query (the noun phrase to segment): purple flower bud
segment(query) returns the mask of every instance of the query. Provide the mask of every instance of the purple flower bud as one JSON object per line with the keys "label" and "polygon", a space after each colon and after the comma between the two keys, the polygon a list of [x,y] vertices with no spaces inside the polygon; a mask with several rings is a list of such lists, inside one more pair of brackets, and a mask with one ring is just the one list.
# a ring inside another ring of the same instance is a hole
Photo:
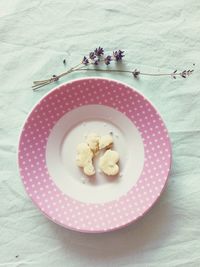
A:
{"label": "purple flower bud", "polygon": [[117,51],[113,51],[113,55],[116,61],[118,61],[122,60],[122,57],[126,56],[122,54],[125,52],[120,50],[119,50]]}
{"label": "purple flower bud", "polygon": [[54,81],[58,81],[59,79],[60,78],[56,75],[52,75]]}
{"label": "purple flower bud", "polygon": [[94,52],[90,52],[89,54],[89,58],[93,60],[94,58],[95,60],[96,56]]}
{"label": "purple flower bud", "polygon": [[108,56],[104,58],[104,61],[106,65],[109,65],[112,60],[112,58],[109,54]]}
{"label": "purple flower bud", "polygon": [[136,69],[132,72],[132,73],[134,77],[134,78],[138,78],[139,74],[140,76],[140,71]]}
{"label": "purple flower bud", "polygon": [[104,54],[104,49],[99,46],[99,48],[96,48],[94,51],[95,55],[99,57]]}
{"label": "purple flower bud", "polygon": [[94,59],[93,62],[94,65],[98,65],[99,64],[99,60],[98,59]]}
{"label": "purple flower bud", "polygon": [[84,56],[83,61],[82,59],[82,64],[87,65],[89,63],[89,59],[88,61],[87,57]]}

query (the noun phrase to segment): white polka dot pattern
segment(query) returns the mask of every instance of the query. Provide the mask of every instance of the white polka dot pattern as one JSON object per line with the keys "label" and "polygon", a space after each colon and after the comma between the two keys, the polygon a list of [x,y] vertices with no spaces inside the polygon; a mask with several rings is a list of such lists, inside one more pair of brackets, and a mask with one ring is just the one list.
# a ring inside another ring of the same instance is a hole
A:
{"label": "white polka dot pattern", "polygon": [[[19,147],[19,163],[20,171],[27,193],[40,209],[52,220],[70,229],[86,232],[104,232],[120,228],[134,221],[145,213],[154,203],[160,195],[166,183],[171,163],[171,153],[170,142],[166,128],[161,118],[153,106],[141,95],[133,89],[123,84],[113,80],[92,78],[85,78],[65,84],[54,90],[44,97],[34,109],[29,116],[25,124],[21,135]],[[112,107],[126,115],[135,125],[138,129],[142,137],[145,151],[145,160],[143,170],[137,184],[131,188],[129,192],[120,198],[114,201],[102,204],[90,204],[77,201],[62,193],[53,182],[48,172],[45,159],[46,145],[50,131],[58,120],[65,114],[71,110],[81,106],[90,104],[102,104]]]}

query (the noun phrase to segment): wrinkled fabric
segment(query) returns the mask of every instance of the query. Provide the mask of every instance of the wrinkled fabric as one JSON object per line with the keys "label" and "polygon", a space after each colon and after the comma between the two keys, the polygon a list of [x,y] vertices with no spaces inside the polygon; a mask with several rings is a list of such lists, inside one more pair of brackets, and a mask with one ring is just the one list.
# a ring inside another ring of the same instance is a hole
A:
{"label": "wrinkled fabric", "polygon": [[[129,266],[148,267],[200,266],[200,98],[200,76],[199,72],[200,60],[200,1],[194,0],[189,1],[181,0],[158,1],[154,0],[95,1],[87,0],[83,1],[39,0],[28,1],[22,0],[0,0],[0,150],[0,266],[61,267],[80,267],[84,266],[107,267]],[[125,68],[133,70],[136,68],[144,72],[167,72],[195,68],[194,74],[187,79],[179,78],[143,76],[138,80],[127,74],[83,72],[73,73],[63,78],[60,83],[88,75],[112,78],[125,82],[134,87],[151,100],[162,116],[169,130],[173,148],[173,162],[171,174],[166,189],[157,203],[141,220],[119,231],[103,234],[83,234],[70,231],[56,225],[43,216],[31,201],[24,190],[18,171],[17,162],[17,149],[20,132],[27,115],[40,98],[52,89],[55,85],[50,85],[36,92],[31,91],[31,85],[34,80],[47,78],[79,63],[83,56],[100,44],[109,52],[115,49],[125,50],[126,56],[124,60]],[[66,58],[66,67],[61,62]]]}

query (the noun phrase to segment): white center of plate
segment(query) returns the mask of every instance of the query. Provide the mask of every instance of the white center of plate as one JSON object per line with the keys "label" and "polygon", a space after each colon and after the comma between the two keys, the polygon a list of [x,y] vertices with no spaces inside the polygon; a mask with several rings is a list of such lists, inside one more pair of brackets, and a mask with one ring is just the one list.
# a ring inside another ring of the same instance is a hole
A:
{"label": "white center of plate", "polygon": [[[139,178],[143,168],[144,160],[144,149],[141,136],[134,124],[122,113],[112,108],[102,105],[87,105],[73,110],[64,115],[56,124],[49,135],[46,151],[46,161],[48,170],[51,177],[60,190],[72,198],[85,203],[103,203],[117,199],[128,192],[132,188]],[[85,135],[94,132],[100,135],[112,133],[114,141],[113,149],[119,152],[120,158],[120,173],[114,177],[107,176],[101,173],[98,168],[98,159],[103,152],[93,161],[96,168],[96,174],[88,178],[76,164],[76,148],[78,144],[85,141]]]}

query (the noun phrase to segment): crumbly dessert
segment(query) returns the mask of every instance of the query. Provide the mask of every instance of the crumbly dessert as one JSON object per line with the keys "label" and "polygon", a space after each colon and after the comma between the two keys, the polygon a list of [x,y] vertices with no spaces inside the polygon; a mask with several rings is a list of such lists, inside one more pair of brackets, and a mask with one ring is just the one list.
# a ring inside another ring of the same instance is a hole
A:
{"label": "crumbly dessert", "polygon": [[96,154],[101,150],[105,149],[107,151],[100,158],[99,163],[99,167],[102,172],[107,175],[114,175],[118,174],[119,170],[119,166],[117,164],[119,160],[119,156],[118,152],[115,151],[110,149],[112,147],[113,143],[113,138],[111,134],[100,136],[99,135],[95,133],[90,133],[86,138],[86,142],[84,143],[80,143],[77,147],[77,156],[76,160],[77,166],[83,168],[83,171],[86,175],[91,176],[95,174],[95,170],[93,164],[93,159]]}
{"label": "crumbly dessert", "polygon": [[102,171],[103,172],[107,175],[114,175],[118,174],[119,170],[119,166],[117,164],[119,160],[119,156],[118,152],[114,151],[110,149],[108,149],[100,159],[99,162],[99,167]]}
{"label": "crumbly dessert", "polygon": [[105,149],[111,148],[111,147],[113,143],[113,137],[109,134],[102,136],[99,138],[99,149],[102,149],[107,148]]}
{"label": "crumbly dessert", "polygon": [[86,141],[91,150],[95,153],[99,150],[99,142],[100,136],[95,133],[92,133],[88,135],[86,139]]}
{"label": "crumbly dessert", "polygon": [[91,176],[95,174],[95,171],[92,160],[94,156],[94,155],[87,143],[80,143],[77,147],[77,153],[76,162],[78,166],[83,168],[83,171],[86,175]]}

